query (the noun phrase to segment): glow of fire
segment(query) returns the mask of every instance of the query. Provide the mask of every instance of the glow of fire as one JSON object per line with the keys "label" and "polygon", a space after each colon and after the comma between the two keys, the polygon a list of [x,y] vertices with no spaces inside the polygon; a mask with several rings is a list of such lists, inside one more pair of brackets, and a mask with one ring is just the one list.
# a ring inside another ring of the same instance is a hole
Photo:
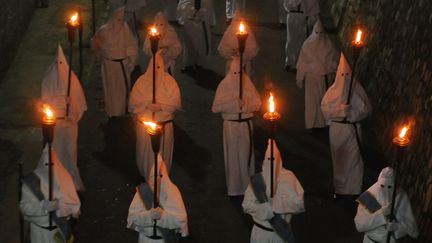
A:
{"label": "glow of fire", "polygon": [[150,128],[152,129],[150,130],[156,130],[157,126],[157,124],[152,122],[143,121],[143,124],[149,127]]}
{"label": "glow of fire", "polygon": [[77,25],[78,13],[75,13],[70,19],[70,24],[73,25]]}
{"label": "glow of fire", "polygon": [[403,137],[404,139],[408,130],[408,127],[406,126],[404,126],[401,130],[399,134],[399,138],[403,139]]}
{"label": "glow of fire", "polygon": [[150,35],[154,36],[158,35],[158,31],[157,30],[154,26],[150,28]]}
{"label": "glow of fire", "polygon": [[272,94],[273,93],[270,93],[269,102],[269,110],[271,113],[275,112],[275,107],[274,98]]}
{"label": "glow of fire", "polygon": [[240,34],[244,34],[245,32],[245,24],[244,26],[243,22],[240,22],[239,28],[239,32]]}
{"label": "glow of fire", "polygon": [[44,104],[42,107],[42,111],[44,115],[42,119],[43,123],[48,124],[53,124],[55,122],[55,118],[54,113],[52,109],[48,104]]}
{"label": "glow of fire", "polygon": [[360,44],[361,42],[362,35],[362,31],[359,29],[357,32],[355,42],[356,44]]}

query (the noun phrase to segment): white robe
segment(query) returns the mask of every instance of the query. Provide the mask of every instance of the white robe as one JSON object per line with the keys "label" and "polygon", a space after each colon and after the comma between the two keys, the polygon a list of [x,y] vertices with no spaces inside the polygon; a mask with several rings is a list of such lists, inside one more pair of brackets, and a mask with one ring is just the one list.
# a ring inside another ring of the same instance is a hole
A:
{"label": "white robe", "polygon": [[[356,227],[359,232],[365,232],[363,243],[374,243],[372,240],[385,243],[387,239],[387,232],[386,228],[387,220],[383,213],[383,207],[389,205],[392,199],[392,194],[394,190],[394,179],[386,178],[391,174],[393,174],[393,170],[387,167],[383,169],[379,177],[378,181],[367,190],[370,194],[374,196],[382,208],[372,214],[366,207],[361,204],[358,205],[357,213],[354,219]],[[399,239],[407,234],[416,239],[419,235],[416,222],[410,203],[409,199],[406,193],[403,189],[399,188],[397,190],[395,209],[395,214],[396,220],[399,225],[399,227],[392,235],[390,243],[395,243],[394,236]],[[386,186],[392,185],[391,190]],[[384,188],[380,186],[384,184]]]}
{"label": "white robe", "polygon": [[[152,103],[152,91],[153,87],[152,78],[153,59],[151,59],[146,73],[139,77],[132,90],[129,102],[129,111],[136,114],[138,118],[137,123],[137,132],[136,155],[138,168],[142,176],[148,179],[148,174],[154,162],[154,155],[152,150],[150,138],[146,131],[145,127],[140,120],[153,121],[153,112],[147,108],[147,105]],[[180,90],[177,83],[171,75],[164,71],[164,64],[160,55],[157,52],[156,64],[157,68],[156,75],[156,104],[160,105],[162,110],[155,113],[155,122],[159,123],[163,123],[167,122],[163,129],[163,133],[161,137],[161,142],[160,151],[169,171],[171,166],[174,141],[173,126],[173,122],[168,122],[174,120],[174,113],[181,109],[181,99]]]}
{"label": "white robe", "polygon": [[[238,31],[239,26],[241,21],[240,17],[235,17],[230,25],[226,30],[220,42],[218,47],[218,51],[221,56],[227,60],[227,66],[226,70],[228,71],[232,60],[235,57],[239,57],[238,46],[238,40],[236,34]],[[258,44],[257,44],[255,36],[249,26],[245,25],[245,29],[248,33],[248,37],[246,41],[245,49],[243,55],[243,61],[246,66],[246,72],[251,75],[251,61],[257,54],[259,50]]]}
{"label": "white robe", "polygon": [[[158,182],[159,203],[163,211],[160,219],[156,221],[158,226],[169,229],[172,229],[179,233],[184,237],[189,234],[188,229],[187,214],[181,194],[177,186],[172,183],[169,177],[164,164],[160,156],[158,156],[158,163],[159,167],[158,171],[160,176]],[[152,236],[153,232],[153,220],[151,219],[150,212],[147,208],[153,207],[144,204],[138,192],[136,192],[130,206],[127,221],[127,227],[136,231],[139,232],[139,243],[149,243],[164,242],[164,239],[156,240],[151,239],[146,236]],[[154,186],[154,168],[152,167],[151,171],[151,175],[148,186],[153,190]],[[159,231],[157,231],[157,236],[161,235]]]}
{"label": "white robe", "polygon": [[[20,203],[20,209],[26,221],[30,222],[30,239],[32,243],[56,243],[54,236],[58,229],[51,231],[44,229],[38,226],[49,227],[49,213],[43,208],[43,202],[38,199],[27,185],[23,182],[22,191],[22,197]],[[54,150],[52,150],[53,172],[53,199],[58,200],[59,202],[59,208],[55,212],[58,217],[70,217],[78,218],[80,211],[80,201],[76,192],[76,189],[71,177],[59,161]],[[42,155],[37,167],[34,172],[40,178],[40,189],[46,199],[48,199],[49,192],[48,179],[48,151],[48,146],[46,146],[42,153]],[[54,221],[52,225],[56,225]]]}
{"label": "white robe", "polygon": [[[57,151],[59,158],[63,165],[72,177],[75,187],[80,191],[85,190],[77,165],[77,150],[78,128],[78,123],[84,113],[87,109],[86,101],[82,87],[78,79],[73,71],[71,73],[71,82],[69,99],[67,96],[68,82],[68,75],[69,67],[60,44],[57,49],[57,55],[54,63],[49,68],[45,75],[42,85],[41,91],[42,95],[42,101],[49,104],[54,110],[57,120],[54,132],[53,148]],[[69,113],[66,117],[66,112],[67,100],[69,100]]]}
{"label": "white robe", "polygon": [[[272,227],[268,220],[274,216],[273,212],[280,214],[287,223],[290,223],[292,214],[300,213],[305,211],[304,204],[304,191],[300,183],[292,172],[282,167],[282,160],[278,149],[276,143],[274,143],[274,167],[273,171],[274,175],[274,179],[273,198],[270,198],[270,173],[271,169],[270,164],[270,139],[269,141],[261,172],[266,186],[266,194],[270,201],[262,204],[258,203],[257,199],[250,184],[246,191],[242,206],[245,213],[250,214],[255,222],[267,228],[272,228]],[[281,243],[285,242],[275,232],[270,232],[262,229],[255,225],[253,226],[250,243],[263,243],[261,242]]]}
{"label": "white robe", "polygon": [[245,14],[246,6],[246,0],[226,0],[226,11],[225,9],[226,17],[227,19],[231,19],[235,17],[237,12],[243,14],[243,15]]}
{"label": "white robe", "polygon": [[[361,191],[363,176],[363,162],[356,137],[353,123],[356,123],[358,134],[361,139],[360,124],[357,123],[367,117],[371,110],[371,106],[367,96],[363,88],[359,82],[355,79],[352,87],[351,106],[350,112],[346,114],[344,107],[347,102],[348,92],[351,75],[351,70],[343,54],[341,54],[340,62],[337,71],[335,82],[328,90],[324,96],[321,104],[321,108],[326,121],[330,126],[330,144],[333,163],[334,188],[336,194],[353,195],[359,194]],[[346,116],[348,123],[340,123]]]}
{"label": "white robe", "polygon": [[[102,80],[104,89],[105,103],[105,109],[109,117],[116,116],[121,116],[126,114],[126,92],[129,92],[130,88],[130,75],[136,64],[138,51],[137,41],[134,36],[128,25],[124,20],[124,6],[115,10],[113,14],[110,18],[107,23],[102,26],[93,37],[92,44],[97,56],[100,57],[102,64],[101,68],[102,74]],[[123,62],[126,74],[127,87],[124,79],[120,62],[111,61],[117,59],[124,59]]]}
{"label": "white robe", "polygon": [[212,4],[210,0],[202,0],[200,10],[196,11],[194,5],[194,0],[180,0],[178,4],[177,15],[178,22],[184,26],[184,44],[183,61],[185,66],[190,66],[197,65],[206,66],[208,57],[211,52],[211,32],[209,26],[212,21]]}
{"label": "white robe", "polygon": [[253,147],[251,153],[251,160],[249,161],[250,144],[249,131],[249,127],[252,131],[252,121],[240,122],[232,121],[239,119],[239,113],[242,113],[242,119],[252,118],[254,112],[259,110],[261,104],[260,95],[247,75],[243,75],[243,97],[244,105],[240,108],[238,103],[239,97],[239,76],[238,71],[240,66],[238,59],[234,59],[231,64],[230,70],[226,76],[218,86],[212,108],[213,113],[221,113],[224,120],[223,129],[224,158],[225,162],[225,173],[228,192],[229,196],[243,195],[247,187],[250,175],[254,174],[254,162]]}
{"label": "white robe", "polygon": [[321,110],[321,101],[326,90],[325,80],[325,76],[336,71],[338,54],[339,54],[334,45],[325,32],[320,21],[317,21],[315,25],[312,33],[303,44],[297,63],[297,71],[296,78],[298,87],[303,89],[303,83],[305,87],[305,129],[325,127],[325,120]]}
{"label": "white robe", "polygon": [[[182,45],[179,39],[175,30],[172,26],[168,24],[168,22],[165,17],[162,13],[158,13],[155,18],[156,27],[161,34],[161,37],[159,41],[158,46],[159,50],[161,50],[161,55],[164,61],[166,71],[171,68],[171,74],[173,74],[175,66],[175,61],[182,51]],[[148,35],[144,43],[143,49],[145,54],[152,57],[151,47],[151,43]]]}

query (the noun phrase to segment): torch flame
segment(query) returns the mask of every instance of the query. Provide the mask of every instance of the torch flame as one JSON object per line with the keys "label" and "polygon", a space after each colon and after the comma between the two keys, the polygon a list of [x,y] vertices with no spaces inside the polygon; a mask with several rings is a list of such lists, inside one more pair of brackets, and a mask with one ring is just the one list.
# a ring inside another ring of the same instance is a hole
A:
{"label": "torch flame", "polygon": [[55,118],[53,110],[48,104],[43,104],[42,109],[43,115],[42,122],[46,124],[53,124],[55,122]]}
{"label": "torch flame", "polygon": [[361,42],[362,34],[362,32],[359,28],[356,35],[355,43],[358,44],[362,43]]}
{"label": "torch flame", "polygon": [[150,29],[150,35],[154,36],[158,35],[158,31],[157,30],[153,25]]}
{"label": "torch flame", "polygon": [[408,130],[408,127],[406,126],[404,126],[401,130],[399,134],[399,138],[403,139],[403,137],[404,139]]}
{"label": "torch flame", "polygon": [[71,25],[77,25],[78,24],[77,21],[78,17],[78,13],[75,13],[72,17],[71,15],[70,21],[69,21]]}
{"label": "torch flame", "polygon": [[157,124],[152,122],[143,121],[143,124],[147,126],[153,130],[156,130],[157,126]]}
{"label": "torch flame", "polygon": [[240,34],[244,34],[245,32],[245,24],[244,26],[243,22],[240,22],[239,28],[239,32]]}
{"label": "torch flame", "polygon": [[273,93],[270,93],[269,102],[269,112],[273,113],[274,111],[275,113],[275,107],[274,98],[272,94]]}

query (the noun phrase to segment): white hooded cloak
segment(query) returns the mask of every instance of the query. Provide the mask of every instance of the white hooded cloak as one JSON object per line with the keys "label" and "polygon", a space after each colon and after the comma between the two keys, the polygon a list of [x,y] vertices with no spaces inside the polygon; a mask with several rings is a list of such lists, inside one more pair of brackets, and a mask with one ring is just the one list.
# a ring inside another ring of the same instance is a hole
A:
{"label": "white hooded cloak", "polygon": [[315,25],[312,33],[303,44],[297,63],[297,75],[296,73],[297,85],[299,88],[303,88],[303,84],[304,82],[305,94],[305,125],[306,129],[317,127],[319,128],[325,126],[325,120],[321,110],[321,101],[326,90],[325,76],[336,71],[339,52],[325,32],[320,20],[318,20]]}
{"label": "white hooded cloak", "polygon": [[[241,21],[242,19],[239,13],[233,20],[224,33],[224,34],[218,47],[218,51],[221,56],[227,60],[227,72],[231,62],[234,57],[239,57],[238,44],[238,40],[236,35]],[[248,74],[251,74],[251,61],[257,54],[259,50],[258,44],[257,44],[255,36],[253,32],[248,25],[245,25],[245,31],[248,33],[248,37],[246,41],[245,49],[243,55],[243,61],[246,65],[246,70]]]}
{"label": "white hooded cloak", "polygon": [[[270,154],[270,139],[268,145],[262,167],[262,173],[266,187],[266,194],[269,199],[268,202],[261,204],[258,202],[251,185],[249,185],[246,191],[244,199],[242,204],[244,212],[250,214],[255,222],[267,228],[272,228],[272,227],[268,220],[274,216],[273,212],[278,214],[282,214],[283,219],[289,224],[291,220],[292,214],[300,213],[305,211],[303,195],[304,195],[304,191],[299,181],[293,173],[282,166],[282,159],[278,148],[275,141],[274,146],[274,162],[273,174],[274,186],[273,190],[274,194],[273,198],[270,198],[270,184],[270,173],[271,169]],[[264,230],[254,224],[251,235],[251,243],[271,242],[273,243],[284,242],[277,233]]]}
{"label": "white hooded cloak", "polygon": [[[181,99],[180,90],[175,79],[164,70],[164,63],[159,53],[156,53],[156,104],[161,105],[161,111],[155,113],[155,122],[164,124],[162,133],[160,151],[169,171],[171,166],[174,141],[173,126],[174,113],[181,109]],[[153,121],[153,112],[146,107],[152,103],[152,98],[153,83],[152,79],[153,59],[151,59],[146,72],[138,78],[132,90],[129,102],[129,111],[137,115],[137,133],[136,156],[138,168],[142,176],[149,179],[148,174],[154,161],[154,156],[152,151],[150,138],[146,131],[146,127],[139,120]]]}
{"label": "white hooded cloak", "polygon": [[[381,172],[376,183],[366,191],[375,198],[382,208],[372,213],[364,205],[360,204],[358,206],[357,213],[354,220],[357,230],[365,233],[363,243],[386,242],[388,232],[386,228],[388,220],[383,213],[383,208],[391,204],[392,196],[395,188],[394,181],[395,173],[393,169],[389,167],[385,167]],[[402,188],[397,188],[396,202],[395,207],[395,213],[396,221],[399,226],[394,232],[390,242],[395,243],[394,235],[398,239],[406,235],[417,238],[419,234],[415,218],[406,192]]]}
{"label": "white hooded cloak", "polygon": [[[356,137],[355,129],[357,129],[359,138],[361,138],[361,131],[359,122],[368,116],[371,110],[371,106],[364,90],[360,83],[355,78],[352,88],[352,93],[350,105],[348,112],[346,107],[350,80],[352,72],[350,67],[342,52],[336,75],[335,81],[325,94],[321,103],[321,108],[327,124],[330,124],[330,144],[333,163],[334,189],[336,194],[353,195],[360,194],[363,177],[363,162]],[[343,122],[346,116],[347,122]]]}
{"label": "white hooded cloak", "polygon": [[[182,46],[180,41],[175,30],[168,22],[164,14],[160,12],[155,15],[155,25],[158,31],[161,35],[159,42],[158,47],[160,51],[160,54],[166,64],[165,68],[166,70],[171,69],[171,74],[173,74],[175,66],[175,61],[182,51]],[[151,45],[150,40],[148,35],[145,40],[143,49],[145,54],[152,57]]]}
{"label": "white hooded cloak", "polygon": [[[125,7],[122,6],[117,8],[113,7],[112,14],[107,23],[101,26],[93,38],[92,44],[96,54],[101,59],[102,65],[101,69],[105,100],[105,109],[109,117],[116,116],[123,116],[126,112],[126,96],[130,89],[130,75],[136,64],[138,51],[137,41],[125,20],[124,19],[124,13]],[[112,61],[122,59],[125,70],[127,82],[125,84],[125,79],[123,75],[120,62]]]}
{"label": "white hooded cloak", "polygon": [[[20,203],[20,208],[25,220],[30,222],[30,238],[32,243],[55,243],[54,236],[58,229],[51,231],[44,229],[38,226],[49,227],[49,213],[44,208],[44,201],[40,201],[29,188],[26,183],[23,183],[22,190],[22,197]],[[59,207],[55,212],[58,217],[71,217],[78,218],[80,211],[80,202],[72,179],[59,160],[54,149],[52,151],[53,173],[53,199],[59,202]],[[40,189],[47,201],[49,196],[48,156],[48,146],[46,146],[42,152],[42,154],[38,164],[34,172],[40,179]],[[54,221],[52,225],[56,225]]]}
{"label": "white hooded cloak", "polygon": [[183,61],[185,66],[201,65],[204,66],[207,64],[207,58],[211,52],[211,32],[209,26],[212,22],[212,7],[213,5],[211,0],[201,0],[201,8],[197,11],[195,8],[195,0],[180,0],[178,4],[177,13],[177,17],[179,24],[184,25],[184,44]]}
{"label": "white hooded cloak", "polygon": [[250,136],[252,132],[252,120],[238,122],[240,112],[242,115],[242,119],[248,119],[253,117],[253,112],[259,111],[261,103],[260,96],[258,92],[246,73],[243,76],[243,100],[244,104],[241,108],[239,105],[239,76],[238,72],[240,67],[238,58],[235,58],[232,62],[228,73],[218,86],[216,92],[212,108],[213,113],[221,113],[224,121],[223,128],[223,137],[226,181],[228,191],[228,195],[232,196],[239,195],[243,195],[247,187],[249,180],[249,176],[254,173],[254,159],[253,150],[252,148],[251,159],[249,162],[250,146]]}
{"label": "white hooded cloak", "polygon": [[284,9],[288,12],[286,21],[287,25],[287,39],[285,47],[286,56],[285,65],[296,67],[297,59],[303,43],[307,37],[307,29],[311,29],[315,22],[318,18],[319,10],[319,6],[316,0],[284,0]]}
{"label": "white hooded cloak", "polygon": [[[77,166],[77,150],[78,128],[78,123],[84,113],[87,109],[86,101],[82,87],[77,77],[72,70],[71,74],[70,93],[69,97],[67,96],[68,82],[68,76],[69,66],[64,55],[62,48],[58,45],[56,57],[54,62],[49,68],[44,77],[41,90],[42,96],[42,101],[49,104],[54,110],[57,120],[54,132],[53,148],[57,151],[59,158],[63,165],[72,177],[75,187],[80,191],[84,190],[84,186]],[[66,108],[69,100],[69,112],[66,116]]]}
{"label": "white hooded cloak", "polygon": [[[179,233],[184,237],[189,234],[188,229],[187,215],[184,203],[180,192],[176,185],[172,183],[169,177],[168,172],[162,159],[161,156],[158,156],[158,193],[159,207],[163,209],[162,217],[157,222],[157,226],[158,226],[168,229],[172,229]],[[147,236],[152,236],[153,232],[153,221],[151,218],[151,211],[147,209],[154,205],[145,205],[138,192],[137,191],[130,206],[127,221],[127,227],[136,231],[139,232],[139,243],[149,243],[164,242],[164,239],[156,240],[151,239]],[[154,191],[154,166],[152,166],[148,184],[151,190]],[[158,230],[157,235],[161,235]]]}

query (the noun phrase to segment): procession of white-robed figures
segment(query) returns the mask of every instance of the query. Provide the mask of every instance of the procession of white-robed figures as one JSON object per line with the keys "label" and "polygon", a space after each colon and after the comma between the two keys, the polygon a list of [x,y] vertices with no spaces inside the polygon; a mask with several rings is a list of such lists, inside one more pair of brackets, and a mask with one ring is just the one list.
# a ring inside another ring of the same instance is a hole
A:
{"label": "procession of white-robed figures", "polygon": [[[137,186],[127,217],[127,227],[139,233],[139,242],[177,242],[179,237],[186,237],[189,233],[187,214],[180,190],[169,178],[174,142],[173,122],[176,112],[181,110],[181,93],[174,74],[175,61],[183,51],[184,73],[206,67],[210,53],[210,26],[216,25],[212,0],[165,0],[163,13],[156,14],[153,25],[141,47],[150,60],[146,72],[132,82],[131,73],[137,64],[138,50],[138,30],[126,22],[125,9],[145,5],[145,1],[112,1],[110,18],[96,33],[91,43],[96,55],[100,59],[106,111],[109,117],[126,116],[130,112],[137,123],[136,159],[137,167],[145,182]],[[370,113],[371,107],[366,93],[344,54],[339,52],[326,33],[318,17],[319,9],[317,0],[278,0],[278,5],[286,10],[286,20],[280,15],[279,21],[287,25],[286,70],[296,70],[296,84],[305,90],[305,129],[330,126],[330,145],[333,164],[334,197],[355,197],[359,203],[355,223],[358,230],[364,233],[364,242],[394,242],[407,235],[417,238],[418,231],[407,194],[397,184],[397,170],[389,167],[383,169],[376,183],[362,194],[363,174],[360,122]],[[293,215],[305,211],[302,185],[293,172],[284,168],[281,155],[274,137],[270,135],[263,158],[256,156],[252,141],[254,114],[261,110],[261,96],[254,85],[252,63],[259,50],[253,31],[243,17],[245,1],[227,0],[227,28],[218,47],[219,54],[227,60],[226,74],[216,90],[212,111],[221,114],[223,121],[223,142],[227,196],[244,196],[243,210],[253,218],[254,224],[251,234],[250,242],[296,242],[289,222]],[[57,53],[42,82],[43,123],[44,146],[36,170],[23,178],[20,207],[23,216],[30,224],[30,242],[72,242],[74,238],[70,220],[80,216],[80,201],[77,192],[86,190],[77,165],[77,150],[78,122],[87,108],[83,89],[59,45]],[[182,43],[169,21],[175,20],[183,26],[185,34]],[[274,100],[272,95],[270,101],[270,122],[275,122]],[[354,42],[357,52],[362,43],[360,31]],[[262,170],[255,171],[256,159],[262,160]]]}

